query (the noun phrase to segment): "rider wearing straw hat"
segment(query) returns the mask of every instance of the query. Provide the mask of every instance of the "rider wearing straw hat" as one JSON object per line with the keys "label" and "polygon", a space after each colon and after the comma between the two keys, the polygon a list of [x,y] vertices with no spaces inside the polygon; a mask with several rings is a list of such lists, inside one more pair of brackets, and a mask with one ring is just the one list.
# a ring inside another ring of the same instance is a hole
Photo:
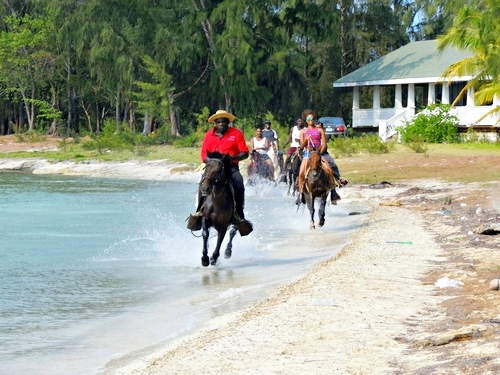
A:
{"label": "rider wearing straw hat", "polygon": [[[235,197],[236,212],[234,222],[240,230],[240,234],[246,233],[247,234],[252,231],[251,223],[245,220],[243,208],[244,208],[245,190],[243,178],[239,170],[239,161],[247,159],[249,155],[249,150],[241,130],[234,127],[230,127],[229,123],[235,121],[235,116],[223,110],[219,110],[213,115],[207,121],[216,125],[206,133],[203,139],[200,156],[204,163],[209,152],[219,152],[222,154],[228,154],[231,158],[231,174]],[[201,219],[191,219],[188,223],[188,228],[192,230],[197,230],[201,229]],[[205,199],[199,195],[198,202],[197,212],[199,212]],[[192,217],[202,218],[196,214]],[[246,227],[243,231],[241,227]]]}

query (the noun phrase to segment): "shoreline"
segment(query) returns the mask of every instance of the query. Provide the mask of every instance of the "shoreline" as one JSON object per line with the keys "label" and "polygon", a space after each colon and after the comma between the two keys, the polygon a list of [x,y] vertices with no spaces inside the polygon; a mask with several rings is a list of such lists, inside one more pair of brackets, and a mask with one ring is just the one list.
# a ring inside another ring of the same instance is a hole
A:
{"label": "shoreline", "polygon": [[141,161],[113,162],[99,162],[93,161],[80,163],[69,161],[52,163],[44,159],[32,158],[34,159],[0,159],[0,172],[19,172],[30,173],[38,175],[46,175],[55,174],[69,176],[80,176],[104,178],[115,178],[163,181],[175,180],[190,181],[197,181],[201,168],[185,163],[172,163],[167,160]]}
{"label": "shoreline", "polygon": [[[486,247],[472,248],[455,239],[464,230],[456,225],[454,217],[443,214],[441,202],[451,197],[456,216],[475,210],[469,196],[485,198],[484,207],[493,201],[489,191],[479,184],[444,183],[436,180],[408,184],[404,183],[387,187],[352,186],[341,190],[343,199],[339,204],[352,200],[364,202],[370,209],[362,228],[336,256],[319,263],[303,277],[275,290],[270,297],[234,313],[211,320],[201,329],[127,363],[111,362],[102,373],[106,375],[156,375],[170,373],[185,375],[196,373],[211,374],[333,374],[479,374],[500,373],[500,340],[498,291],[487,291],[488,264],[480,264],[484,259],[500,265],[500,251],[493,255]],[[441,288],[434,284],[444,278],[461,281],[465,286],[457,288]],[[476,307],[469,298],[471,294],[490,302]],[[474,271],[462,272],[464,258],[475,265]],[[475,315],[462,317],[464,306],[479,310]],[[469,235],[468,242],[473,245],[476,240]],[[468,220],[467,216],[460,216],[460,222]]]}
{"label": "shoreline", "polygon": [[[183,374],[218,374],[222,373],[239,374],[267,373],[280,374],[349,374],[410,373],[415,368],[404,360],[407,344],[396,339],[414,335],[423,328],[416,325],[408,327],[407,319],[427,319],[430,311],[435,319],[443,317],[438,306],[443,299],[433,296],[434,285],[422,285],[421,279],[440,258],[441,250],[423,227],[422,217],[403,208],[379,206],[368,214],[365,228],[353,236],[352,242],[344,247],[336,256],[320,262],[306,275],[274,291],[272,296],[234,313],[213,319],[204,327],[128,364],[112,363],[102,374],[144,374],[152,375],[168,373]],[[387,243],[385,236],[390,227],[401,220],[414,223],[393,233],[391,238],[413,239],[412,245]],[[414,267],[400,267],[410,261]],[[419,339],[424,333],[418,332]]]}
{"label": "shoreline", "polygon": [[[149,352],[145,349],[137,354],[132,362],[111,361],[99,374],[112,375],[152,375],[170,373],[181,374],[255,374],[402,374],[479,374],[500,373],[500,324],[499,291],[488,290],[489,280],[497,275],[493,266],[500,263],[500,240],[473,234],[477,220],[495,220],[498,210],[497,185],[449,183],[433,180],[417,180],[386,186],[349,185],[340,190],[342,205],[352,200],[369,207],[369,213],[362,228],[337,256],[319,263],[305,276],[273,291],[272,296],[234,313],[214,318],[201,329]],[[185,165],[170,164],[166,161],[113,163],[60,163],[56,166],[36,159],[0,159],[0,171],[30,171],[36,174],[60,174],[95,177],[198,181],[199,171],[185,170]],[[463,287],[442,289],[433,284],[445,277],[463,282]],[[445,334],[452,335],[461,330],[465,332],[444,344],[431,344]],[[477,207],[484,208],[490,217],[476,216]]]}

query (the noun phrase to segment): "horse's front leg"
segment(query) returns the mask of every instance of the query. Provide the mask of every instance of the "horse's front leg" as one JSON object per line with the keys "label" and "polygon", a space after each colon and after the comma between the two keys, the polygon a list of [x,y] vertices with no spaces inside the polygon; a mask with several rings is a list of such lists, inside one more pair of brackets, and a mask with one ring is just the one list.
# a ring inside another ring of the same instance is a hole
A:
{"label": "horse's front leg", "polygon": [[319,227],[321,227],[324,225],[325,221],[325,213],[326,199],[326,195],[324,196],[322,196],[318,213],[319,219]]}
{"label": "horse's front leg", "polygon": [[206,268],[209,264],[208,249],[209,229],[207,227],[206,220],[203,216],[202,221],[202,228],[203,246],[202,259],[201,257],[202,265]]}
{"label": "horse's front leg", "polygon": [[229,242],[225,250],[225,259],[229,259],[231,257],[232,253],[232,242],[234,237],[238,230],[237,229],[234,225],[230,231],[229,238]]}
{"label": "horse's front leg", "polygon": [[218,234],[216,247],[210,259],[210,264],[214,266],[216,264],[220,254],[220,248],[226,234],[227,229],[219,231],[218,230]]}
{"label": "horse's front leg", "polygon": [[307,199],[307,203],[310,213],[310,219],[311,217],[310,225],[310,229],[315,229],[314,216],[315,212],[314,203],[314,197],[311,196],[313,195],[308,195]]}
{"label": "horse's front leg", "polygon": [[292,175],[291,171],[288,171],[288,177],[287,175],[288,179],[287,181],[288,187],[287,196],[290,196],[290,193],[293,182],[292,181]]}

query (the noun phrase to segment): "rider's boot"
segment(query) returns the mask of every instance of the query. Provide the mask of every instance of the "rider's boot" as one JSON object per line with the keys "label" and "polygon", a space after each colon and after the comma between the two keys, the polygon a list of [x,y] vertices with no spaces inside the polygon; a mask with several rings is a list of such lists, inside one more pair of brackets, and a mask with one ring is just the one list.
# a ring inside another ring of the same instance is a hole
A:
{"label": "rider's boot", "polygon": [[336,205],[338,200],[342,199],[341,198],[336,191],[336,181],[332,171],[330,170],[326,170],[327,173],[329,181],[331,192],[330,196],[331,204]]}
{"label": "rider's boot", "polygon": [[333,205],[337,205],[337,201],[341,199],[341,198],[338,194],[335,189],[332,189],[330,192],[330,197],[332,206]]}
{"label": "rider's boot", "polygon": [[187,219],[187,228],[191,230],[192,231],[197,231],[202,229],[202,211],[201,211],[205,198],[199,191],[198,196],[198,203],[196,211],[194,215],[190,215]]}
{"label": "rider's boot", "polygon": [[305,181],[305,177],[303,173],[299,173],[298,180],[298,189],[299,191],[296,202],[295,203],[296,205],[305,204],[305,197],[303,193],[304,189]]}
{"label": "rider's boot", "polygon": [[236,213],[234,221],[234,225],[236,225],[241,236],[245,236],[249,234],[253,231],[253,226],[251,222],[245,219],[244,211],[243,206],[244,208],[244,192],[238,192],[235,188],[234,194],[235,192]]}

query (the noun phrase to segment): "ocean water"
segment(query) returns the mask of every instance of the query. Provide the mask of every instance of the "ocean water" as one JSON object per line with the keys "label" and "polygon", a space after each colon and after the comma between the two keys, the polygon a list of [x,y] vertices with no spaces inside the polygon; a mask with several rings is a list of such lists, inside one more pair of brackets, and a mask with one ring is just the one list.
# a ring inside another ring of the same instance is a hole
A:
{"label": "ocean water", "polygon": [[[194,330],[210,318],[233,311],[264,297],[274,288],[303,275],[317,262],[335,254],[361,225],[362,217],[348,215],[349,211],[363,210],[350,204],[327,207],[326,227],[313,231],[309,230],[309,213],[301,209],[297,212],[293,197],[286,196],[286,187],[262,185],[247,188],[246,214],[254,224],[254,232],[246,237],[236,236],[233,242],[233,257],[226,260],[222,255],[217,266],[201,267],[202,240],[185,228],[187,216],[193,211],[197,185],[195,181],[161,182],[0,173],[0,223],[2,230],[0,238],[0,375],[36,374],[40,375],[79,374],[97,374],[141,355],[148,350]],[[213,236],[209,252],[213,251],[216,242]]]}

